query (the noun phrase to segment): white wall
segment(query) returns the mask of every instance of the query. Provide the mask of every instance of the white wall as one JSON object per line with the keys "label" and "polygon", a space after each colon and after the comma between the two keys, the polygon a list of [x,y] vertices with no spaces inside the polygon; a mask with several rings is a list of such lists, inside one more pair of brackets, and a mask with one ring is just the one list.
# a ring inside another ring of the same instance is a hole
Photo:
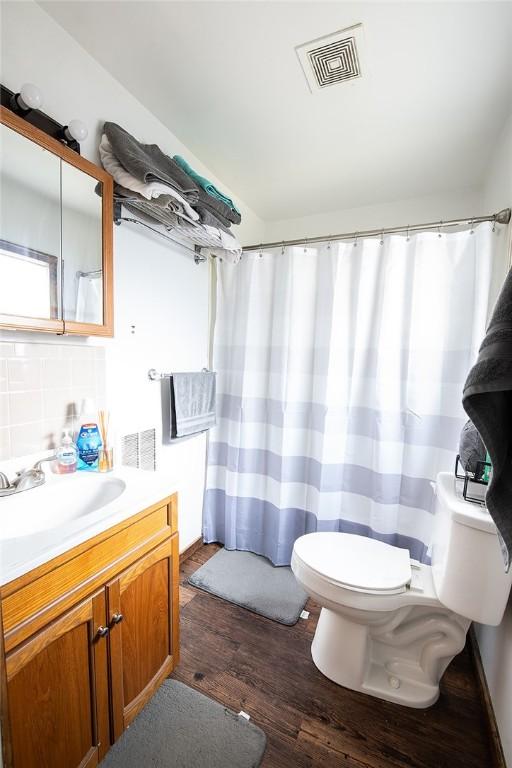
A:
{"label": "white wall", "polygon": [[[195,265],[190,254],[178,247],[170,247],[160,239],[124,223],[114,231],[115,289],[115,336],[113,340],[84,339],[81,343],[105,345],[107,364],[107,396],[118,434],[153,426],[159,427],[161,422],[160,385],[146,379],[150,367],[162,370],[199,370],[207,363],[208,321],[208,265]],[[76,116],[88,124],[89,136],[82,146],[82,154],[95,162],[99,162],[97,149],[102,125],[105,120],[116,121],[142,141],[156,143],[171,154],[181,153],[199,170],[215,178],[182,143],[75,42],[65,31],[34,2],[1,2],[0,7],[1,37],[1,82],[16,92],[24,82],[35,82],[43,91],[45,111],[64,125]],[[176,445],[161,447],[160,464],[162,471],[180,480],[182,489],[180,500],[180,549],[185,548],[201,534],[202,483],[205,459],[205,437],[199,436]],[[262,239],[262,223],[232,190],[227,190],[242,210],[243,224],[235,230],[238,236],[244,242]],[[57,343],[78,343],[75,339],[3,331],[1,339],[36,340]],[[214,179],[222,188],[222,180]]]}
{"label": "white wall", "polygon": [[[511,597],[503,622],[499,627],[477,626],[476,631],[484,666],[507,763],[512,768],[512,599]],[[498,141],[490,163],[482,195],[483,206],[491,210],[512,206],[512,113]],[[508,242],[504,237],[502,251],[503,274],[510,263],[510,251],[512,232],[512,227],[509,227]]]}
{"label": "white wall", "polygon": [[477,188],[458,190],[453,192],[403,200],[356,208],[333,211],[301,218],[276,221],[267,221],[265,228],[265,241],[271,242],[286,239],[296,239],[384,227],[389,227],[466,217],[481,213],[481,190]]}

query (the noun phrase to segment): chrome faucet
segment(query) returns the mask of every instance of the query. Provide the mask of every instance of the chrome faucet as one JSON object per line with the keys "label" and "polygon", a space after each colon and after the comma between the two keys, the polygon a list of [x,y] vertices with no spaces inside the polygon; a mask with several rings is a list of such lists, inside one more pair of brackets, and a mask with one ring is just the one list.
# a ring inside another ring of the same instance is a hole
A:
{"label": "chrome faucet", "polygon": [[14,479],[11,483],[8,478],[4,473],[0,472],[0,497],[7,496],[31,489],[43,485],[45,481],[45,474],[42,468],[42,463],[55,460],[57,456],[53,455],[36,462],[32,468],[17,472]]}

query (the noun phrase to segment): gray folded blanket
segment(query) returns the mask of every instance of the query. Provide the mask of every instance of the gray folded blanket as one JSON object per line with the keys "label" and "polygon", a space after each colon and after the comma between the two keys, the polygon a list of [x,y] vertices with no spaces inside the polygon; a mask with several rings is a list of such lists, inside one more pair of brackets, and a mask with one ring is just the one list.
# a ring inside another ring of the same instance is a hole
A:
{"label": "gray folded blanket", "polygon": [[512,550],[512,271],[509,271],[497,303],[485,337],[481,345],[477,361],[469,373],[463,391],[463,406],[482,438],[492,463],[492,473],[486,496],[486,506],[497,527],[505,564],[506,572],[510,569]]}
{"label": "gray folded blanket", "polygon": [[171,417],[171,437],[176,438],[197,433],[213,427],[216,422],[215,403],[216,385],[216,373],[204,371],[203,372],[181,373],[174,373],[170,379]]}
{"label": "gray folded blanket", "polygon": [[164,154],[156,144],[143,144],[117,124],[108,121],[104,125],[104,130],[111,145],[113,153],[126,170],[139,180],[144,182],[159,181],[169,184],[186,197],[187,201],[192,204],[199,200],[199,186],[180,167],[172,158]]}

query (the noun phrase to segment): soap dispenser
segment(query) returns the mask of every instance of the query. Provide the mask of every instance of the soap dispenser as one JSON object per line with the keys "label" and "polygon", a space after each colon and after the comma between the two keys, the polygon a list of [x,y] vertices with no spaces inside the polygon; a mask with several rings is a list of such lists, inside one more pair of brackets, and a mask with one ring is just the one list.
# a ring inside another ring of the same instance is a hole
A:
{"label": "soap dispenser", "polygon": [[60,445],[57,451],[57,469],[59,474],[74,473],[77,468],[77,450],[69,433],[69,429],[65,429],[63,433],[63,437]]}

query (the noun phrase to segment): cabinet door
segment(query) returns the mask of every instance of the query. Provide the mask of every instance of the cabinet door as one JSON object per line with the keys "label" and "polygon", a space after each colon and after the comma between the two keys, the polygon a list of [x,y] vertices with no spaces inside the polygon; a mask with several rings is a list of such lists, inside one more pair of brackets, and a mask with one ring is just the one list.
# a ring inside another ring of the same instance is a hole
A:
{"label": "cabinet door", "polygon": [[178,660],[178,631],[179,609],[178,586],[179,569],[178,536],[175,535],[138,561],[107,586],[110,636],[111,692],[114,740],[117,739],[176,665]]}
{"label": "cabinet door", "polygon": [[107,649],[105,633],[106,614],[105,591],[101,592],[71,610],[7,655],[6,659],[8,703],[14,768],[90,768],[97,765],[109,747],[108,680]]}

